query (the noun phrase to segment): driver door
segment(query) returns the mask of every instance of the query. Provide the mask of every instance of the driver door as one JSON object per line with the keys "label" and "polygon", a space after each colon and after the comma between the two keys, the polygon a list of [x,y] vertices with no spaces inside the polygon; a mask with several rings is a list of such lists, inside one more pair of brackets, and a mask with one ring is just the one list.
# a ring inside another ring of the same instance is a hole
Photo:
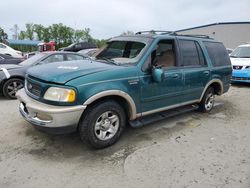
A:
{"label": "driver door", "polygon": [[178,52],[176,46],[176,40],[160,40],[157,44],[156,50],[153,51],[151,55],[151,64],[155,66],[161,67],[163,71],[162,81],[158,83],[153,78],[150,70],[143,76],[140,78],[141,86],[141,111],[145,113],[144,115],[159,111],[174,105],[178,105],[181,101],[183,85],[183,74],[182,70],[178,66]]}

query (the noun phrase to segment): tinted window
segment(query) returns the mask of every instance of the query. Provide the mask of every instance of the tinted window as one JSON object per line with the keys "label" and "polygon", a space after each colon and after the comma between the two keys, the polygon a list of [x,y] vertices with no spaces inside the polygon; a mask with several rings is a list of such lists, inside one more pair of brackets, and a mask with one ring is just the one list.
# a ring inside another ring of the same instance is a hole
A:
{"label": "tinted window", "polygon": [[77,60],[82,60],[85,59],[81,56],[72,54],[67,54],[67,59],[68,61]]}
{"label": "tinted window", "polygon": [[210,58],[212,62],[213,66],[218,66],[229,65],[231,64],[228,53],[227,52],[223,44],[222,43],[210,42],[204,42],[206,48],[208,52]]}
{"label": "tinted window", "polygon": [[194,66],[201,65],[200,61],[199,52],[198,52],[196,43],[193,41],[185,40],[181,40],[179,41],[180,47],[180,49],[182,57],[182,61],[181,65],[184,66]]}
{"label": "tinted window", "polygon": [[206,63],[203,52],[200,46],[197,42],[195,42],[196,46],[198,52],[200,65],[202,65],[202,66],[206,65]]}

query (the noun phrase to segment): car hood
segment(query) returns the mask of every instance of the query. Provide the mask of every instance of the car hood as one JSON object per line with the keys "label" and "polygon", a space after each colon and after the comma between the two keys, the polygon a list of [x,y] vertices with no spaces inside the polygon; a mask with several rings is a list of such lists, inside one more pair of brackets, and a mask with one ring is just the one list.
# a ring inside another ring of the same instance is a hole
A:
{"label": "car hood", "polygon": [[85,60],[81,61],[70,61],[66,63],[64,62],[59,62],[43,65],[39,65],[28,69],[27,74],[38,79],[43,80],[49,82],[63,84],[67,83],[67,82],[76,78],[88,75],[113,69],[119,68],[119,66],[106,64],[107,63],[102,63],[88,60]]}
{"label": "car hood", "polygon": [[231,62],[233,66],[250,66],[250,58],[230,58]]}
{"label": "car hood", "polygon": [[13,69],[15,69],[23,67],[24,66],[13,64],[0,64],[0,69],[4,68],[8,70]]}

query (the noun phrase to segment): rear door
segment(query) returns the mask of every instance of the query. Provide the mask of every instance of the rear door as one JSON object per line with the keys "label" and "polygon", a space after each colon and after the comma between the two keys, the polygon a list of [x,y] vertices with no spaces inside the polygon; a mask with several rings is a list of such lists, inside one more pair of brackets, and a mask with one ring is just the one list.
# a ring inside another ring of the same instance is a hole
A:
{"label": "rear door", "polygon": [[201,96],[204,88],[210,79],[211,72],[210,71],[199,43],[194,40],[180,39],[178,41],[181,57],[181,63],[180,65],[183,72],[184,80],[183,90],[182,101],[183,103],[198,100]]}

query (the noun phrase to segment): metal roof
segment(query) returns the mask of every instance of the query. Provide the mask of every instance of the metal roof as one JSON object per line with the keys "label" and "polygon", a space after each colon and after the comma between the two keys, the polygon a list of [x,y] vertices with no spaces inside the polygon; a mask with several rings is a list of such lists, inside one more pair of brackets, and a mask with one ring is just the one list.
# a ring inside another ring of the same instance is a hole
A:
{"label": "metal roof", "polygon": [[185,29],[177,30],[176,32],[186,31],[200,28],[212,26],[217,25],[229,25],[244,24],[250,24],[250,22],[217,22],[219,23],[214,23],[205,25],[197,26],[198,27],[193,27]]}
{"label": "metal roof", "polygon": [[36,46],[42,41],[30,40],[19,40],[9,39],[4,40],[10,45],[21,45],[32,46]]}

